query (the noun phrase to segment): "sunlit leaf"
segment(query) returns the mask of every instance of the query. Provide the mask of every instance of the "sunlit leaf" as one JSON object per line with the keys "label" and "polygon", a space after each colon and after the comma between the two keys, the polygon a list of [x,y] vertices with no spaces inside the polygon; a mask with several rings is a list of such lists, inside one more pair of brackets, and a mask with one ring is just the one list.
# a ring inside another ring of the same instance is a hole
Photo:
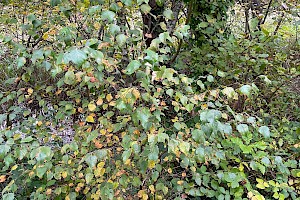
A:
{"label": "sunlit leaf", "polygon": [[139,61],[135,60],[134,60],[132,61],[131,61],[125,70],[125,73],[129,75],[133,74],[136,70],[140,68],[141,64]]}
{"label": "sunlit leaf", "polygon": [[270,131],[268,127],[266,126],[262,126],[258,129],[259,133],[261,133],[265,138],[269,138],[271,134],[270,135]]}
{"label": "sunlit leaf", "polygon": [[109,10],[104,10],[101,15],[102,19],[102,20],[106,20],[110,23],[114,20],[115,16],[115,13]]}
{"label": "sunlit leaf", "polygon": [[147,4],[142,4],[140,7],[141,11],[145,14],[147,14],[151,11],[151,7]]}
{"label": "sunlit leaf", "polygon": [[85,52],[81,50],[77,49],[75,49],[73,50],[68,53],[64,54],[64,58],[63,56],[65,62],[67,63],[71,61],[72,62],[75,64],[79,65],[83,64],[83,63],[87,58],[87,56]]}

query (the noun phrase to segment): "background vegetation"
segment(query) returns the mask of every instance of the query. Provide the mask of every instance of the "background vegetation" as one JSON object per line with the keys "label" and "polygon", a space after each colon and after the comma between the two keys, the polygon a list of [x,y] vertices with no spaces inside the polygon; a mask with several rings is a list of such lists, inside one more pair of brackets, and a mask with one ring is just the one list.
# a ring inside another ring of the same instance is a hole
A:
{"label": "background vegetation", "polygon": [[300,100],[299,7],[296,1],[250,0],[82,0],[19,1],[5,0],[0,2],[0,122],[2,126],[0,133],[0,187],[2,199],[125,199],[249,199],[253,200],[272,199],[300,199],[300,135],[299,108]]}

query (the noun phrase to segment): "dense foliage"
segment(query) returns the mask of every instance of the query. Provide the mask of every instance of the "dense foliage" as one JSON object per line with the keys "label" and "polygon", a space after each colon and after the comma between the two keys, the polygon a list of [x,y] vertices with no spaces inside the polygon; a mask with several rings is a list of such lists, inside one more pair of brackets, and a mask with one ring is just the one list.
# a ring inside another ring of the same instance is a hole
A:
{"label": "dense foliage", "polygon": [[[147,0],[125,0],[117,1],[95,0],[53,0],[42,2],[29,1],[23,2],[9,0],[1,2],[0,33],[0,112],[0,122],[4,127],[0,132],[0,187],[2,199],[124,199],[249,199],[253,200],[272,199],[300,199],[300,153],[299,90],[300,76],[298,28],[296,23],[296,38],[291,33],[295,30],[279,16],[280,24],[267,23],[260,14],[280,11],[294,21],[297,8],[292,0],[281,7],[278,2],[268,3],[250,20],[246,16],[249,11],[258,11],[253,6],[256,1],[235,2],[222,0],[207,1]],[[235,30],[239,23],[229,25],[229,20],[236,15],[234,8],[245,11],[246,30]]]}

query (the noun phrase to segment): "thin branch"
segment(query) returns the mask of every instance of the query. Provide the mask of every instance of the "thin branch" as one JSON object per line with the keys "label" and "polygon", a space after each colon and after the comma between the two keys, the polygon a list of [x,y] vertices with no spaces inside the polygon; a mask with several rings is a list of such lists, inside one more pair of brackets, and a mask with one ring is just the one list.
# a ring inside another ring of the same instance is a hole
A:
{"label": "thin branch", "polygon": [[270,0],[268,5],[267,10],[265,14],[264,18],[260,24],[264,24],[265,22],[271,7],[272,1],[274,0]]}
{"label": "thin branch", "polygon": [[273,34],[274,35],[276,35],[281,25],[283,18],[285,14],[286,13],[282,12],[281,17],[277,25]]}
{"label": "thin branch", "polygon": [[[180,52],[182,46],[183,40],[184,39],[180,39],[178,47],[176,52],[169,62],[168,64],[170,65],[171,64],[175,61]],[[191,1],[188,8],[188,14],[187,19],[185,23],[186,24],[188,24],[192,15],[193,7],[193,5],[194,1]]]}

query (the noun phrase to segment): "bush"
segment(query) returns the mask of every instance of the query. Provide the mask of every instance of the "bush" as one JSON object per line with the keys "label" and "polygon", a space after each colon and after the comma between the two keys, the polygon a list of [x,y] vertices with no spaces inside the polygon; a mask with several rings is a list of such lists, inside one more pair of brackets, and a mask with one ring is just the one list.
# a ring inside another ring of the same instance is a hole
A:
{"label": "bush", "polygon": [[[8,127],[0,131],[0,180],[3,199],[81,199],[190,199],[194,198],[223,199],[296,199],[299,194],[300,165],[299,160],[300,131],[299,123],[286,120],[278,120],[268,124],[263,117],[232,110],[230,106],[235,99],[243,98],[246,102],[252,102],[260,93],[258,88],[254,83],[240,84],[236,87],[226,86],[216,83],[216,77],[223,78],[222,71],[199,78],[192,78],[166,65],[175,51],[180,37],[184,39],[189,36],[189,25],[177,26],[173,36],[166,31],[153,40],[147,49],[144,44],[143,30],[137,9],[129,0],[108,5],[101,1],[86,1],[76,4],[50,0],[51,8],[44,13],[38,11],[46,5],[29,5],[28,10],[33,9],[24,22],[17,20],[16,23],[23,23],[23,29],[28,36],[25,41],[16,41],[3,33],[0,40],[9,49],[16,75],[11,75],[4,84],[9,90],[2,90],[0,101],[4,111],[0,116],[0,121],[7,123]],[[140,2],[138,7],[143,14],[150,12],[148,3]],[[134,12],[127,24],[123,22],[125,12]],[[164,15],[167,20],[172,19],[168,8]],[[41,17],[46,14],[50,13],[46,19]],[[31,38],[37,39],[33,44]]]}

